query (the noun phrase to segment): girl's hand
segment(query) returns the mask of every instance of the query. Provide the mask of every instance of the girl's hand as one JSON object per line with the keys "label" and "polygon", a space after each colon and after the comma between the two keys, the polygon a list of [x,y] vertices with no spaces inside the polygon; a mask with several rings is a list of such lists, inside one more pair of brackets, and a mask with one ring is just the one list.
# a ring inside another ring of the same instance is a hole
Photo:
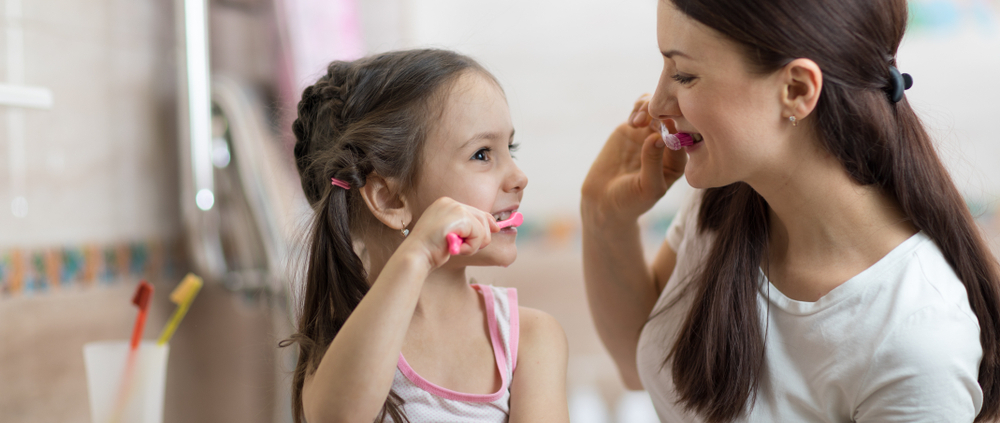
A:
{"label": "girl's hand", "polygon": [[[653,119],[648,113],[649,95],[643,95],[636,102],[628,122],[619,125],[611,135],[586,176],[582,190],[582,211],[585,219],[593,219],[601,224],[619,222],[633,222],[641,215],[653,207],[673,183],[682,176],[687,159],[684,150],[674,151],[666,149],[660,134],[660,121]],[[675,123],[671,120],[663,121],[672,133],[676,131]]]}
{"label": "girl's hand", "polygon": [[472,255],[491,243],[491,234],[500,230],[494,217],[486,212],[458,202],[448,197],[442,197],[434,202],[425,210],[416,223],[413,230],[399,249],[415,251],[425,256],[432,269],[439,267],[450,259],[446,237],[448,233],[455,233],[464,239],[459,255]]}
{"label": "girl's hand", "polygon": [[410,233],[380,271],[375,281],[345,322],[326,350],[320,363],[313,373],[305,376],[302,389],[302,407],[309,422],[338,421],[373,422],[391,389],[398,359],[428,272],[449,260],[445,236],[452,231],[467,239],[461,250],[461,254],[472,254],[489,244],[491,233],[499,231],[498,225],[490,214],[447,198],[440,198],[423,211]]}

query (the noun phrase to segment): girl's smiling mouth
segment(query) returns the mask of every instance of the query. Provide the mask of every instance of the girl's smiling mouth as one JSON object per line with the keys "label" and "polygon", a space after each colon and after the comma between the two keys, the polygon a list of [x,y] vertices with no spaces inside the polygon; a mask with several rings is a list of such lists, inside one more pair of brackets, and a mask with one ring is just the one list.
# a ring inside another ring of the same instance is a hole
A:
{"label": "girl's smiling mouth", "polygon": [[512,208],[510,209],[494,213],[492,215],[498,222],[509,219],[517,210],[517,208]]}

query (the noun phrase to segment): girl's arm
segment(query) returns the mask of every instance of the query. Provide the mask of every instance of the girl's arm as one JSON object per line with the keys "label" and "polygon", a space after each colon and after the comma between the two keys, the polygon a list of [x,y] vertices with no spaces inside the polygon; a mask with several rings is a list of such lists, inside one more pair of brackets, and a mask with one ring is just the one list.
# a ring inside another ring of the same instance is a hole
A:
{"label": "girl's arm", "polygon": [[461,249],[463,254],[471,254],[489,243],[491,233],[499,230],[493,218],[488,214],[443,197],[425,211],[409,236],[394,252],[365,296],[347,320],[328,348],[315,372],[306,376],[302,392],[303,411],[309,423],[340,422],[372,422],[380,411],[390,391],[399,355],[425,279],[430,272],[448,260],[445,237],[448,232],[457,232],[466,240]]}
{"label": "girl's arm", "polygon": [[516,368],[511,385],[510,412],[509,423],[537,422],[556,423],[569,422],[568,408],[566,394],[566,377],[568,350],[565,334],[561,326],[552,316],[540,311],[519,306],[520,326],[520,333]]}
{"label": "girl's arm", "polygon": [[673,270],[676,254],[665,242],[651,268],[646,266],[637,218],[652,207],[682,174],[687,156],[683,151],[671,151],[664,148],[659,133],[650,129],[651,119],[646,111],[647,99],[641,98],[636,104],[630,122],[620,125],[608,140],[589,171],[582,190],[583,250],[584,274],[589,304],[598,335],[614,360],[626,386],[631,389],[642,389],[636,366],[636,352],[640,332],[654,306],[660,291]]}

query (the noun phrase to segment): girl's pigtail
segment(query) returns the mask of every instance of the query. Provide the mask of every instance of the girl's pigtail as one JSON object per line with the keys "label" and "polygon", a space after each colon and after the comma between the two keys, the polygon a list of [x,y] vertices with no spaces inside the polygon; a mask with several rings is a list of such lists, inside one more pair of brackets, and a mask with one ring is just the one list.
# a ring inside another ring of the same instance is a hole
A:
{"label": "girl's pigtail", "polygon": [[[353,250],[343,251],[344,242],[350,243],[351,235],[346,229],[349,225],[346,204],[347,193],[338,188],[329,189],[315,207],[315,218],[309,234],[309,259],[307,264],[305,290],[302,300],[302,310],[298,324],[299,331],[288,340],[299,344],[299,356],[293,378],[293,412],[296,423],[302,423],[304,419],[301,394],[306,375],[315,371],[326,350],[350,313],[356,307],[367,288],[365,283],[363,267],[354,267],[353,262],[360,262]],[[291,344],[286,341],[282,346]]]}
{"label": "girl's pigtail", "polygon": [[[299,344],[299,358],[293,378],[293,412],[297,423],[304,422],[301,395],[305,376],[315,371],[323,357],[327,348],[369,289],[367,274],[361,259],[354,249],[349,223],[351,191],[332,186],[316,207],[316,216],[310,236],[309,251],[310,259],[306,271],[306,285],[302,303],[303,311],[298,324],[301,331],[289,340]],[[409,422],[401,411],[402,399],[391,391],[376,422],[384,422],[388,416],[394,422]],[[282,346],[291,344],[285,341]]]}

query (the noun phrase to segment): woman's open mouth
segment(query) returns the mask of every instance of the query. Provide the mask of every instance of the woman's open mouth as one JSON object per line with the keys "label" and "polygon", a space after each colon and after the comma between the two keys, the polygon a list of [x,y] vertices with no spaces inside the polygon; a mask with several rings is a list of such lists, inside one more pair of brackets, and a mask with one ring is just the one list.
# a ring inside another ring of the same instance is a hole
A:
{"label": "woman's open mouth", "polygon": [[679,138],[681,147],[690,146],[703,141],[703,136],[699,133],[682,133],[675,134]]}
{"label": "woman's open mouth", "polygon": [[671,134],[666,126],[661,123],[661,137],[667,147],[673,150],[679,150],[685,147],[690,146],[703,141],[703,136],[699,133],[695,133],[679,132],[675,134]]}

